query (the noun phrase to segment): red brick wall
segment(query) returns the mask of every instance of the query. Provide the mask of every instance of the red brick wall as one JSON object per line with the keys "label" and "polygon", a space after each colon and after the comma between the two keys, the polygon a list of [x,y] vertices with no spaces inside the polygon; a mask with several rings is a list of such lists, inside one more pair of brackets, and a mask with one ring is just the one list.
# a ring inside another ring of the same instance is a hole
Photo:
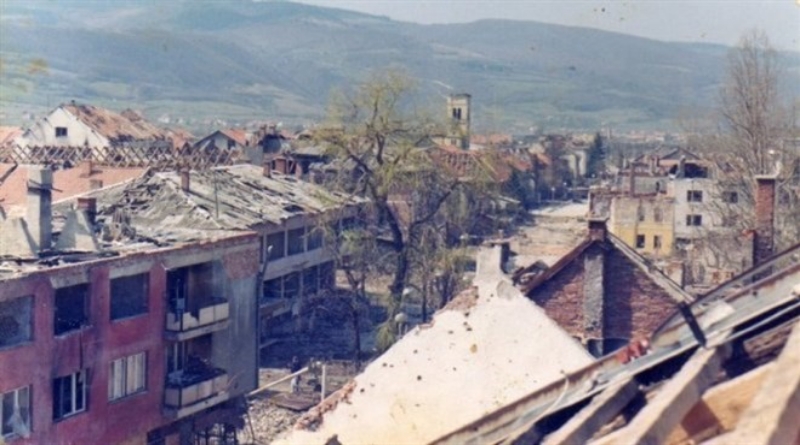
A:
{"label": "red brick wall", "polygon": [[584,333],[584,327],[582,311],[583,285],[583,259],[579,257],[548,281],[536,289],[529,295],[535,303],[544,309],[547,315],[555,321],[572,336],[583,337]]}
{"label": "red brick wall", "polygon": [[[649,336],[676,308],[671,298],[640,269],[617,250],[611,249],[605,252],[604,267],[604,338],[630,339],[638,336]],[[535,303],[544,309],[546,313],[571,335],[580,338],[591,338],[595,335],[585,332],[583,316],[583,297],[584,260],[587,250],[547,282],[537,288],[529,295]],[[588,249],[600,249],[593,246]]]}
{"label": "red brick wall", "polygon": [[755,203],[756,225],[756,236],[754,250],[754,264],[759,264],[763,262],[774,254],[774,226],[775,204],[775,186],[776,180],[771,177],[758,176],[757,179]]}
{"label": "red brick wall", "polygon": [[637,336],[649,336],[669,316],[677,309],[672,299],[639,268],[617,250],[610,250],[606,255],[604,282],[605,292],[605,320],[604,329],[606,338],[621,338],[630,339]]}

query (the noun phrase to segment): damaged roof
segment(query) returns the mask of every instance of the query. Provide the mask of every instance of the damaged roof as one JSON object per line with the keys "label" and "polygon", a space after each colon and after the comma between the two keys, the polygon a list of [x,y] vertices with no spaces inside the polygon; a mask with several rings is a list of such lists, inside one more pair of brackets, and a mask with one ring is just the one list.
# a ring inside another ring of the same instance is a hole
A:
{"label": "damaged roof", "polygon": [[[374,361],[341,392],[332,396],[297,424],[317,427],[315,431],[294,430],[283,444],[325,444],[334,434],[342,444],[427,443],[447,433],[560,378],[563,374],[590,364],[593,358],[538,307],[522,295],[500,271],[500,247],[480,252],[474,289],[461,294],[435,315],[430,324],[417,327],[404,336],[383,355]],[[325,409],[320,425],[318,414]]]}
{"label": "damaged roof", "polygon": [[167,132],[147,121],[137,113],[130,110],[126,110],[120,114],[107,109],[92,105],[71,103],[61,106],[94,131],[110,140],[132,140],[169,139]]}
{"label": "damaged roof", "polygon": [[112,215],[118,211],[123,211],[130,215],[132,225],[153,228],[190,228],[196,230],[244,230],[263,224],[281,224],[286,220],[299,215],[316,214],[345,205],[364,202],[351,196],[329,191],[317,185],[299,180],[294,177],[274,174],[270,177],[264,176],[262,168],[250,165],[239,165],[228,167],[189,172],[189,191],[183,191],[181,172],[158,172],[133,182],[122,190],[117,189],[104,196],[98,196],[102,215]]}

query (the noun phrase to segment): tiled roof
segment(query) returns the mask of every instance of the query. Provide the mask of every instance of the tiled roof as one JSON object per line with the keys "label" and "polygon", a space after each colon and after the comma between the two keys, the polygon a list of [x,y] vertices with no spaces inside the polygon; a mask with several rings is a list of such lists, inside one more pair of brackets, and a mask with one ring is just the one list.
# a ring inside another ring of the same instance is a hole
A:
{"label": "tiled roof", "polygon": [[[146,172],[146,168],[120,168],[97,166],[93,166],[89,175],[89,164],[82,164],[74,168],[54,171],[53,176],[53,202],[77,196],[88,192],[97,187],[106,187],[126,182],[141,176]],[[14,206],[23,206],[26,201],[28,173],[26,166],[13,164],[0,164],[0,179],[8,175],[0,184],[0,205],[7,208]]]}
{"label": "tiled roof", "polygon": [[244,130],[240,129],[224,129],[220,131],[221,133],[233,140],[238,144],[242,146],[248,145],[248,139],[247,134]]}
{"label": "tiled roof", "polygon": [[133,111],[127,110],[120,114],[97,106],[82,104],[69,104],[61,106],[67,111],[71,113],[79,120],[103,136],[111,140],[129,139],[136,140],[165,139],[169,138],[166,131],[152,124]]}
{"label": "tiled roof", "polygon": [[23,134],[23,130],[18,127],[0,126],[0,147],[2,147],[11,144],[15,139]]}

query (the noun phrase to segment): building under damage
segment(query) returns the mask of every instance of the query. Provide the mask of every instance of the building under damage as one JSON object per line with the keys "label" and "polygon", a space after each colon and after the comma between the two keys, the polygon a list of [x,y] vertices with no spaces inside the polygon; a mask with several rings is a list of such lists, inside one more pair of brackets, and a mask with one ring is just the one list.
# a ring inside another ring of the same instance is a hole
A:
{"label": "building under damage", "polygon": [[[314,186],[249,165],[195,172],[151,172],[122,186],[94,191],[73,201],[52,203],[52,170],[36,167],[29,170],[25,216],[0,215],[0,348],[2,437],[22,443],[187,443],[211,436],[233,444],[244,408],[243,396],[257,386],[259,325],[267,322],[258,308],[270,303],[268,315],[292,306],[293,302],[332,282],[333,269],[311,230],[325,214],[336,211],[336,217],[347,215],[347,199]],[[277,279],[282,285],[280,295],[270,294]]]}

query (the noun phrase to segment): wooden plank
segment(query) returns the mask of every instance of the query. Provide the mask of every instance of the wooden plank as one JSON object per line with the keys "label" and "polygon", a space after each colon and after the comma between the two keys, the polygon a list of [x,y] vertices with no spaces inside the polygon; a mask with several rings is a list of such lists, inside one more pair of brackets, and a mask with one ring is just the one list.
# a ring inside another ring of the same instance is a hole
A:
{"label": "wooden plank", "polygon": [[567,444],[581,445],[588,442],[596,431],[615,417],[638,393],[638,384],[633,378],[628,378],[597,395],[591,403],[574,416],[558,430],[546,437],[544,445]]}
{"label": "wooden plank", "polygon": [[670,379],[656,395],[631,421],[627,426],[594,442],[598,444],[634,443],[642,445],[657,444],[662,444],[674,428],[678,425],[697,402],[701,400],[702,394],[712,383],[729,351],[725,345],[709,349],[700,348],[683,366],[677,374]]}
{"label": "wooden plank", "polygon": [[731,437],[733,443],[762,444],[771,444],[780,445],[792,443],[797,440],[800,435],[800,323],[797,322],[781,354],[775,362],[775,368],[769,375],[751,404],[742,417]]}
{"label": "wooden plank", "polygon": [[759,390],[762,383],[774,367],[774,363],[770,363],[709,389],[703,396],[701,401],[693,407],[683,420],[679,426],[674,429],[665,442],[668,445],[682,445],[694,444],[733,430],[741,417]]}

